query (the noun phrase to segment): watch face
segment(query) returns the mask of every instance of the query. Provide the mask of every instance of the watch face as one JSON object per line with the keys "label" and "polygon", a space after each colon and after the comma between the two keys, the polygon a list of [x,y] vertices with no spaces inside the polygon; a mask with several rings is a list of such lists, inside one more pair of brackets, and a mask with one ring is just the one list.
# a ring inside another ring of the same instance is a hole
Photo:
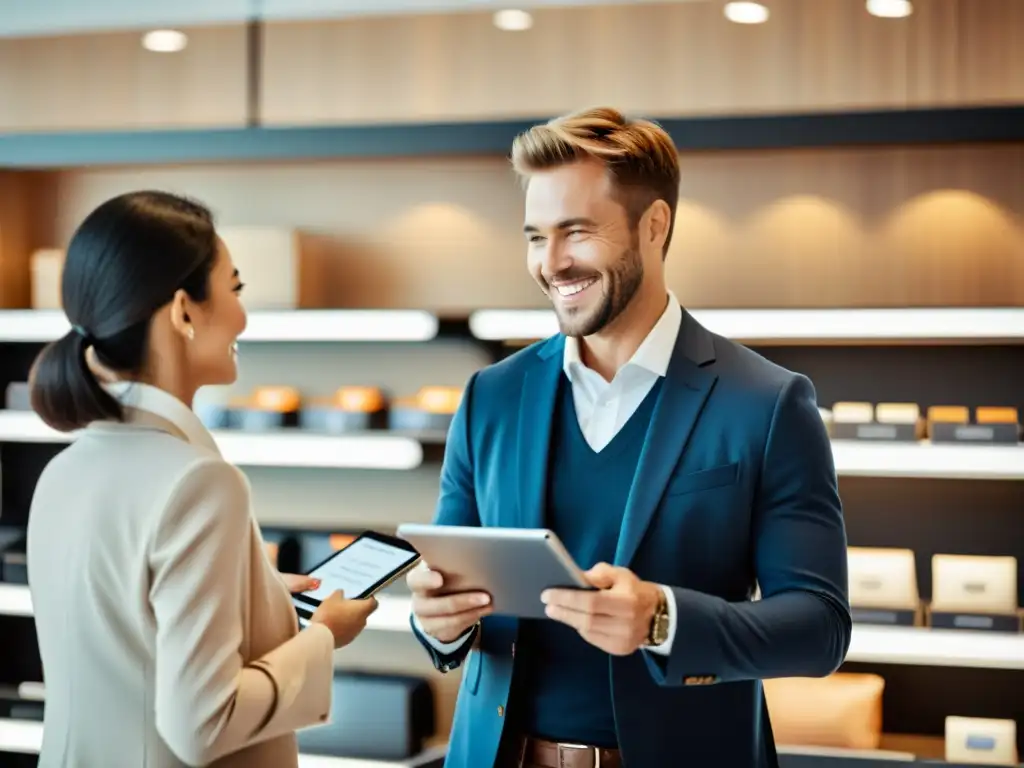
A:
{"label": "watch face", "polygon": [[658,618],[655,629],[655,639],[657,644],[661,644],[667,641],[668,633],[668,624],[669,624],[667,615],[663,615]]}

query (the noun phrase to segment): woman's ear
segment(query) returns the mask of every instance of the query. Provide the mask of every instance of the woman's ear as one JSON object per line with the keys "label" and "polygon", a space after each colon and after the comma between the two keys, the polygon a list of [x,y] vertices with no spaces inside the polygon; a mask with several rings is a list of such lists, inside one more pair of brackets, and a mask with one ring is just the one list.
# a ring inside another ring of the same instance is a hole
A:
{"label": "woman's ear", "polygon": [[170,317],[172,328],[183,337],[190,340],[194,336],[195,331],[188,313],[188,298],[187,293],[180,288],[174,295],[170,303]]}

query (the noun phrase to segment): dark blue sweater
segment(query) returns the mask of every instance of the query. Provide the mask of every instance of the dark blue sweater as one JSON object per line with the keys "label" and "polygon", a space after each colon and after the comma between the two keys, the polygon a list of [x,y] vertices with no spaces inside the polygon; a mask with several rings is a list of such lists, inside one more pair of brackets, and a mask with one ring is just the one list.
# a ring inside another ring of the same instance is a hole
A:
{"label": "dark blue sweater", "polygon": [[[570,384],[563,375],[553,425],[548,476],[546,526],[555,531],[579,566],[585,570],[599,562],[613,562],[625,507],[661,382],[656,386],[618,434],[597,454],[589,447],[578,423]],[[614,747],[616,743],[608,655],[582,639],[574,629],[552,620],[534,621],[521,621],[512,691],[508,715],[517,733],[559,741]]]}

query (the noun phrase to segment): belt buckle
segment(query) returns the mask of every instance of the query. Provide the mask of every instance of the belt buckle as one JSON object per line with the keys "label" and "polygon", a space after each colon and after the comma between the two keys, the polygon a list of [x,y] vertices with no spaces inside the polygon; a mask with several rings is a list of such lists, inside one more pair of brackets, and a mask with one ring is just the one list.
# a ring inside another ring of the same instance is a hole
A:
{"label": "belt buckle", "polygon": [[558,745],[558,752],[559,768],[578,768],[574,765],[566,765],[565,753],[572,753],[587,752],[592,756],[593,762],[589,768],[601,768],[601,753],[599,748],[580,744],[563,743]]}

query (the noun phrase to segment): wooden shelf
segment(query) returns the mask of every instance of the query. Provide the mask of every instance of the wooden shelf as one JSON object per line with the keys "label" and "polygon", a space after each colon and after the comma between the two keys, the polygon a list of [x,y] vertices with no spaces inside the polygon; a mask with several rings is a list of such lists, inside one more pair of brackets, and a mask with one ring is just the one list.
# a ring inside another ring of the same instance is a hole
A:
{"label": "wooden shelf", "polygon": [[[430,748],[416,757],[395,761],[300,754],[299,759],[299,768],[426,768],[440,764],[446,754],[446,746]],[[42,746],[43,723],[35,721],[0,719],[0,753],[11,752],[26,754],[38,754]]]}
{"label": "wooden shelf", "polygon": [[[884,309],[857,308],[853,309],[701,309],[689,310],[696,320],[713,332],[744,343],[768,345],[887,343],[1024,343],[1024,308],[926,308]],[[470,331],[476,338],[489,341],[530,340],[545,338],[558,332],[556,317],[551,309],[531,310],[480,310],[471,314],[469,321]]]}
{"label": "wooden shelf", "polygon": [[[254,433],[235,431],[214,431],[213,435],[228,461],[243,466],[379,469],[407,470],[419,467],[424,461],[424,445],[444,442],[443,433],[408,435],[400,433],[325,435],[289,429],[276,432]],[[1024,479],[1024,446],[964,445],[864,442],[836,440],[832,445],[837,475],[849,476],[924,478],[951,478],[989,480]],[[0,442],[21,443],[68,443],[73,437],[50,429],[32,412],[0,410]]]}

